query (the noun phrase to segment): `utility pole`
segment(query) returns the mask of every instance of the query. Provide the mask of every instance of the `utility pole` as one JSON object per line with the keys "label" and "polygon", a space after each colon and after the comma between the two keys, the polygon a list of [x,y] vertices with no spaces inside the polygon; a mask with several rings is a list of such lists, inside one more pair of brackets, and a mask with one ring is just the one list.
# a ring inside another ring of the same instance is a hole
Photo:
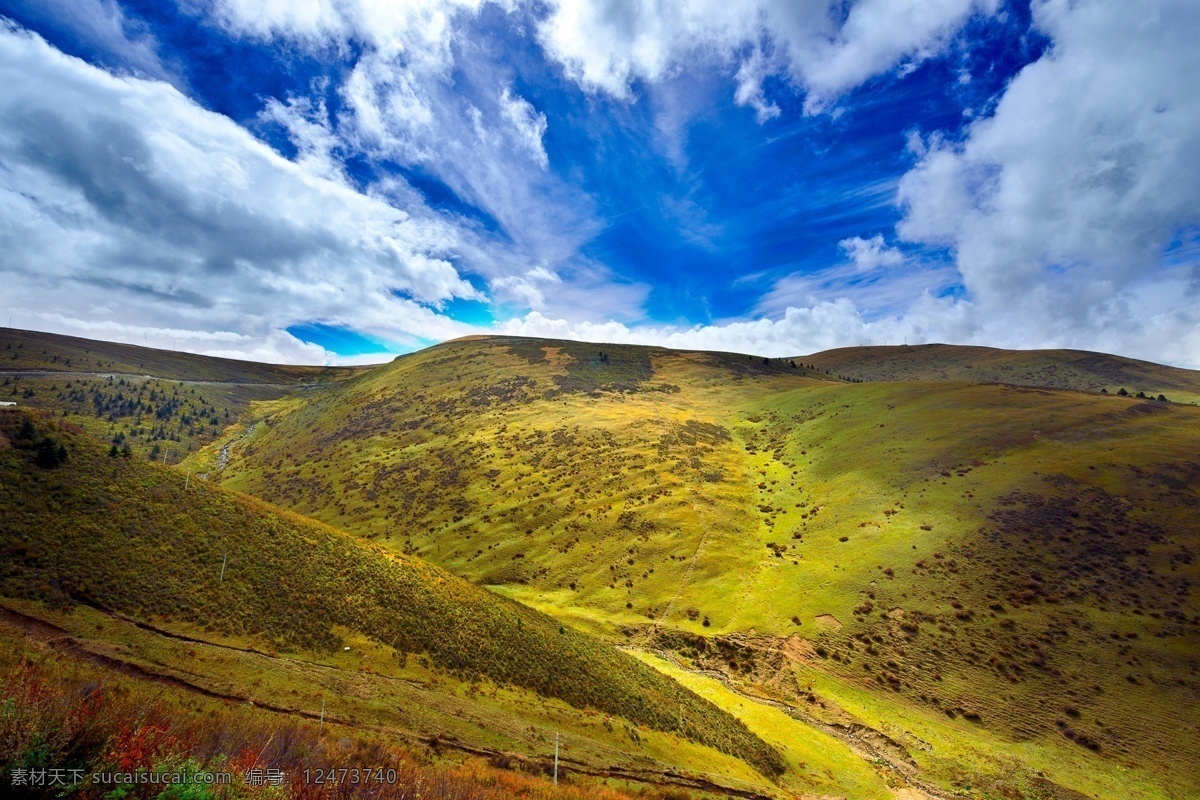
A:
{"label": "utility pole", "polygon": [[555,746],[554,767],[554,771],[553,775],[554,785],[558,785],[558,773],[559,751],[559,734],[555,733]]}
{"label": "utility pole", "polygon": [[326,699],[322,698],[322,705],[319,724],[319,728],[318,735],[320,736],[323,729],[323,721],[325,710],[325,700]]}
{"label": "utility pole", "polygon": [[226,568],[227,558],[227,553],[224,553],[223,561],[219,581],[219,583],[223,583],[223,576]]}
{"label": "utility pole", "polygon": [[190,484],[190,474],[191,470],[189,467],[185,481],[185,492],[186,492]]}

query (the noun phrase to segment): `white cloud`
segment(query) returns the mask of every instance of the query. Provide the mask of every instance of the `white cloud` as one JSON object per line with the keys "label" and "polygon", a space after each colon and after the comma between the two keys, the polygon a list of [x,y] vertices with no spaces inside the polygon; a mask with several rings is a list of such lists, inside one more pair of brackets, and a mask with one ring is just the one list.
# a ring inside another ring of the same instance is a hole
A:
{"label": "white cloud", "polygon": [[542,286],[559,285],[563,282],[559,276],[543,267],[536,267],[520,275],[507,276],[494,279],[490,285],[498,299],[508,299],[535,310],[543,310],[546,305],[546,298]]}
{"label": "white cloud", "polygon": [[762,80],[768,74],[785,75],[808,92],[806,107],[817,111],[843,93],[904,62],[915,63],[941,51],[972,14],[994,12],[998,0],[859,0],[848,5],[835,0],[687,0],[679,3],[656,0],[550,0],[551,13],[538,25],[539,36],[547,53],[562,64],[567,75],[582,86],[628,98],[633,81],[659,81],[699,59],[737,65],[737,102],[754,108],[761,122],[776,115],[778,110],[763,97]]}
{"label": "white cloud", "polygon": [[158,43],[144,24],[126,16],[120,5],[114,0],[10,0],[6,5],[19,12],[30,25],[50,25],[67,31],[69,35],[93,50],[97,59],[108,67],[144,76],[177,82],[176,75],[160,60]]}
{"label": "white cloud", "polygon": [[[813,93],[806,105],[812,110],[828,103],[838,95],[901,63],[903,71],[909,71],[919,62],[942,52],[956,32],[975,13],[993,14],[999,4],[998,0],[861,0],[851,5],[845,19],[835,33],[823,35],[822,30],[808,31],[795,24],[782,28],[787,32],[786,45],[791,56],[794,69]],[[784,9],[790,4],[783,0],[779,5]],[[786,12],[778,11],[780,17],[787,19]]]}
{"label": "white cloud", "polygon": [[899,249],[887,246],[882,235],[878,234],[868,240],[861,237],[854,237],[845,239],[839,242],[840,249],[848,256],[859,272],[868,272],[883,268],[893,268],[901,266],[905,263],[904,255]]}
{"label": "white cloud", "polygon": [[[331,121],[323,99],[313,100],[307,97],[289,97],[285,103],[275,98],[268,98],[258,118],[264,122],[274,123],[283,127],[297,152],[295,163],[311,174],[345,184],[347,180],[343,162],[335,154],[342,146],[341,140],[333,130]],[[317,86],[318,97],[323,93],[324,86]]]}
{"label": "white cloud", "polygon": [[562,66],[567,76],[583,87],[627,99],[636,80],[661,81],[699,61],[729,65],[736,74],[736,101],[753,108],[761,122],[778,115],[779,108],[765,98],[761,84],[767,75],[783,76],[808,92],[807,105],[811,111],[823,108],[843,93],[902,64],[913,65],[941,51],[972,14],[994,12],[1000,0],[794,0],[551,0],[544,4],[528,0],[195,0],[195,4],[230,32],[246,36],[287,38],[315,48],[340,47],[352,39],[393,54],[402,54],[407,64],[446,71],[453,62],[452,45],[457,27],[490,3],[507,11],[533,14],[538,38],[547,55]]}
{"label": "white cloud", "polygon": [[1200,226],[1200,86],[1194,76],[1200,73],[1200,6],[1186,0],[1140,0],[1114,4],[1092,0],[1042,0],[1034,4],[1035,25],[1053,40],[1051,50],[1012,79],[990,116],[973,122],[961,144],[934,135],[912,146],[920,160],[899,186],[906,217],[897,230],[907,240],[948,245],[953,251],[966,288],[980,311],[981,328],[999,339],[1112,349],[1153,359],[1200,366],[1195,344],[1200,315],[1195,299],[1186,295],[1186,275],[1162,268],[1164,249],[1179,235]]}
{"label": "white cloud", "polygon": [[738,105],[752,107],[755,111],[757,120],[760,124],[781,115],[779,107],[766,99],[763,87],[763,82],[772,70],[772,65],[769,64],[759,48],[755,47],[741,63],[735,76],[736,86],[735,101]]}
{"label": "white cloud", "polygon": [[343,45],[352,39],[377,47],[393,48],[410,52],[414,57],[447,62],[450,37],[457,14],[475,14],[486,1],[508,6],[505,0],[328,0],[191,0],[191,5],[201,9],[230,32],[260,38],[278,37],[296,40],[318,48]]}
{"label": "white cloud", "polygon": [[60,326],[108,321],[115,336],[130,340],[118,325],[136,322],[145,328],[190,330],[194,350],[215,351],[203,331],[232,331],[252,338],[228,342],[222,349],[290,359],[305,355],[280,329],[313,319],[348,326],[398,342],[450,337],[470,330],[430,309],[451,297],[478,297],[450,262],[459,232],[419,207],[408,213],[290,163],[223,116],[202,109],[165,83],[112,75],[59,52],[34,35],[5,26],[0,33],[0,183],[0,276],[6,287],[0,311]]}
{"label": "white cloud", "polygon": [[516,135],[516,139],[530,154],[536,163],[545,169],[549,166],[548,156],[544,148],[543,137],[547,129],[546,116],[538,111],[526,100],[512,93],[511,87],[505,87],[500,98],[500,109],[504,117],[512,126]]}
{"label": "white cloud", "polygon": [[[461,242],[461,253],[471,252],[471,268],[488,280],[521,275],[533,264],[542,264],[568,280],[580,248],[601,230],[602,222],[594,218],[592,198],[551,171],[543,140],[548,125],[544,114],[514,91],[504,69],[475,51],[458,60],[453,82],[439,70],[408,62],[400,51],[378,49],[362,54],[341,90],[346,110],[338,122],[338,132],[347,148],[378,162],[396,161],[442,181],[464,204],[480,210],[501,227],[501,237],[476,232],[475,242]],[[466,229],[477,223],[462,221]]]}
{"label": "white cloud", "polygon": [[789,307],[778,320],[766,318],[687,328],[675,326],[630,326],[617,322],[574,322],[548,317],[537,311],[499,326],[500,333],[596,342],[656,345],[674,348],[739,352],[774,357],[807,354],[836,347],[906,342],[914,344],[936,341],[960,341],[970,336],[970,303],[922,296],[904,314],[871,321],[866,320],[848,298],[817,302],[801,307]]}

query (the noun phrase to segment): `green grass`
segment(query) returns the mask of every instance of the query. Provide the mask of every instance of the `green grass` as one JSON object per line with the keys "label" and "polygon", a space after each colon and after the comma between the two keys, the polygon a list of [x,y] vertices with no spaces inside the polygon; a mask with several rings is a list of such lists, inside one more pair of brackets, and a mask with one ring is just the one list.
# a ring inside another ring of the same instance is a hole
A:
{"label": "green grass", "polygon": [[[630,783],[592,779],[576,771],[573,747],[556,786],[549,777],[552,763],[540,754],[494,753],[487,761],[443,747],[429,748],[404,739],[398,732],[346,722],[343,704],[321,724],[316,720],[207,697],[172,686],[153,684],[62,654],[0,621],[0,776],[10,797],[116,797],[125,795],[86,785],[66,791],[61,786],[16,788],[12,779],[13,769],[80,769],[86,775],[119,771],[228,773],[233,781],[220,787],[188,786],[185,796],[199,800],[301,797],[326,797],[398,800],[416,795],[432,799],[469,797],[485,800],[519,797],[566,800],[620,800],[634,796]],[[305,772],[339,768],[370,769],[379,780],[350,780],[337,787],[305,781]],[[255,787],[244,779],[251,765],[288,774],[282,788]],[[673,800],[704,795],[642,784],[636,796],[653,800]],[[137,797],[179,798],[180,786],[141,786]]]}
{"label": "green grass", "polygon": [[358,375],[365,369],[262,364],[12,329],[0,329],[0,401],[14,402],[21,406],[49,411],[121,450],[128,445],[132,456],[175,463],[209,443],[238,423],[250,403],[308,395],[322,386]]}
{"label": "green grass", "polygon": [[996,382],[1009,384],[1067,389],[1096,393],[1103,391],[1114,394],[1124,387],[1131,396],[1143,392],[1152,398],[1164,393],[1170,400],[1193,404],[1200,403],[1200,373],[1102,353],[1071,350],[1040,350],[1014,351],[983,347],[932,344],[915,346],[878,346],[843,348],[794,358],[798,362],[857,380],[882,381],[903,381],[914,380]]}
{"label": "green grass", "polygon": [[0,372],[27,371],[121,374],[127,376],[151,376],[170,381],[270,384],[299,384],[328,382],[348,378],[365,370],[360,367],[330,367],[278,365],[207,356],[9,328],[0,330]]}
{"label": "green grass", "polygon": [[717,705],[730,711],[760,737],[780,750],[789,765],[787,788],[796,793],[827,792],[831,790],[856,798],[884,798],[892,796],[886,779],[862,758],[852,752],[846,744],[795,719],[782,710],[739,696],[714,678],[697,675],[681,669],[658,657],[648,654],[640,654],[643,660]]}
{"label": "green grass", "polygon": [[[740,356],[490,338],[451,343],[416,353],[280,411],[234,447],[222,482],[316,517],[388,547],[412,553],[575,625],[645,648],[676,632],[708,637],[752,631],[778,643],[795,633],[826,654],[813,656],[813,669],[931,714],[980,715],[965,730],[1037,745],[1066,758],[1129,766],[1149,780],[1183,758],[1194,777],[1200,734],[1189,714],[1200,689],[1193,666],[1198,629],[1195,507],[1200,500],[1200,411],[1175,403],[963,381],[845,383]],[[702,658],[740,680],[768,681],[759,653]],[[1163,797],[1186,796],[1168,779],[1156,791]]]}
{"label": "green grass", "polygon": [[[185,490],[185,475],[146,463],[107,456],[105,448],[86,437],[29,412],[0,413],[0,512],[5,520],[2,545],[8,555],[0,580],[2,594],[67,607],[82,602],[151,620],[181,620],[225,635],[258,637],[278,648],[336,651],[343,643],[345,629],[405,653],[424,655],[464,681],[483,678],[624,718],[655,730],[673,732],[741,758],[769,776],[784,768],[778,755],[733,718],[627,656],[548,617],[497,597],[420,561],[360,543],[335,530],[194,479]],[[34,445],[49,436],[68,450],[67,462],[51,469],[34,464]]]}

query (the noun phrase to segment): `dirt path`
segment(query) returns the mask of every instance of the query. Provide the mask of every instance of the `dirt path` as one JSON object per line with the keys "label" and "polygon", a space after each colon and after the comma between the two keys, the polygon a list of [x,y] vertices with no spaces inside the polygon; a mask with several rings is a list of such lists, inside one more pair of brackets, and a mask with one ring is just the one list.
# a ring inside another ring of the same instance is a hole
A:
{"label": "dirt path", "polygon": [[839,740],[859,757],[873,764],[881,765],[906,785],[896,796],[905,800],[949,800],[949,795],[919,778],[919,768],[902,745],[881,732],[866,725],[828,723],[818,719],[801,708],[746,692],[731,682],[726,674],[717,670],[692,669],[678,661],[671,653],[661,650],[647,650],[652,654],[687,672],[719,681],[730,691],[747,700],[779,710],[800,722]]}
{"label": "dirt path", "polygon": [[[241,435],[228,441],[219,449],[216,461],[215,470],[218,473],[224,470],[228,464],[230,459],[230,448],[234,445],[244,440],[253,434],[261,423],[261,420],[254,423]],[[201,473],[200,477],[208,480],[208,473]]]}

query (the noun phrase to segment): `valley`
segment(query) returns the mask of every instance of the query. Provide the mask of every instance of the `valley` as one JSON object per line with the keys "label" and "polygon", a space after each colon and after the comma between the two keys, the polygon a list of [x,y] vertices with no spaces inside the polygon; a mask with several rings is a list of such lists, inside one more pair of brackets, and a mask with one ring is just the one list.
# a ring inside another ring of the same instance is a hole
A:
{"label": "valley", "polygon": [[[1200,539],[1200,382],[1192,372],[1094,354],[932,347],[860,348],[786,359],[492,336],[447,342],[370,369],[327,370],[220,364],[126,346],[88,346],[25,333],[0,354],[19,351],[5,375],[19,408],[2,411],[6,565],[2,586],[10,638],[40,622],[63,633],[22,639],[27,650],[74,658],[139,679],[312,722],[323,698],[338,702],[328,722],[459,755],[543,763],[556,732],[568,744],[566,768],[598,780],[738,796],[1184,798],[1200,792],[1200,630],[1195,555]],[[50,469],[33,462],[40,439],[63,443],[70,457]],[[175,445],[166,467],[152,446]]]}

